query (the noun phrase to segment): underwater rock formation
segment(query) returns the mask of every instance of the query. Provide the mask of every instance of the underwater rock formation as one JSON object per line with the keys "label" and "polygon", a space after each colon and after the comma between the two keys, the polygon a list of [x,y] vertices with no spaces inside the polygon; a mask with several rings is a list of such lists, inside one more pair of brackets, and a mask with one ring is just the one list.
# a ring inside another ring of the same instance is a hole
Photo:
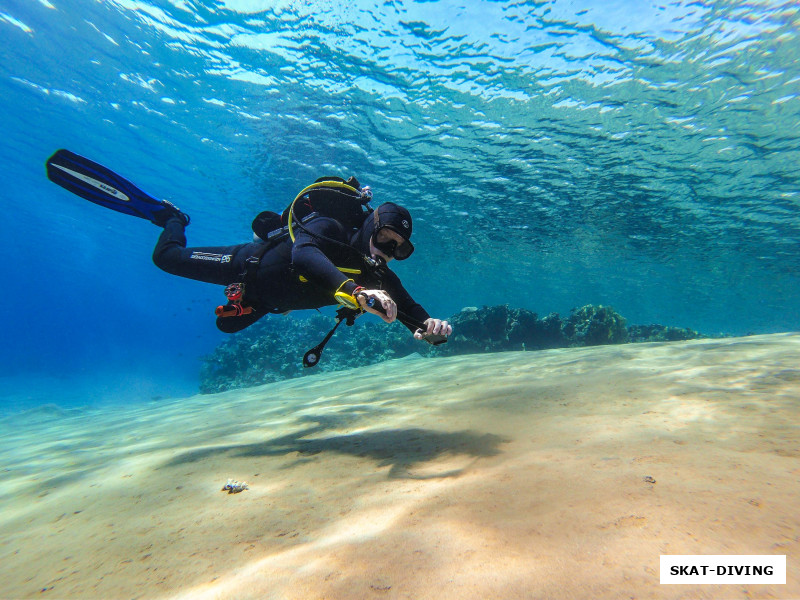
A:
{"label": "underwater rock formation", "polygon": [[200,391],[204,394],[266,383],[321,372],[341,370],[416,354],[424,356],[447,356],[478,353],[616,344],[629,342],[671,341],[709,337],[692,330],[659,325],[642,325],[626,326],[626,320],[609,306],[588,305],[571,311],[570,315],[562,319],[556,312],[540,318],[533,311],[501,305],[465,308],[448,320],[453,324],[454,333],[448,343],[435,347],[416,341],[404,326],[396,322],[389,326],[382,323],[357,321],[352,327],[341,325],[326,347],[318,367],[306,370],[302,365],[302,355],[322,340],[334,323],[333,319],[317,315],[307,318],[296,318],[292,316],[265,318],[242,332],[233,335],[202,361]]}
{"label": "underwater rock formation", "polygon": [[563,325],[562,330],[566,338],[570,340],[570,346],[586,346],[624,343],[627,339],[626,320],[617,313],[610,307],[588,305],[578,309],[573,309],[570,316]]}
{"label": "underwater rock formation", "polygon": [[694,330],[653,324],[654,325],[636,325],[628,327],[628,342],[635,343],[646,342],[677,341],[711,337],[700,334]]}
{"label": "underwater rock formation", "polygon": [[448,343],[438,348],[436,352],[443,355],[453,355],[505,351],[510,350],[535,350],[568,346],[568,342],[562,331],[562,322],[557,313],[552,313],[543,319],[538,319],[537,314],[525,309],[510,308],[507,304],[480,308],[473,307],[465,308],[448,320],[453,324],[454,333]]}

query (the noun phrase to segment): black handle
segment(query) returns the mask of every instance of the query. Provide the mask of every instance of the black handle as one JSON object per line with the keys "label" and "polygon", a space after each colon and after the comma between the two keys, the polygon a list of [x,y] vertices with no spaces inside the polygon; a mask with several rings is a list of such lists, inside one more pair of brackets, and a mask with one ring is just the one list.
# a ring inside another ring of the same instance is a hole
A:
{"label": "black handle", "polygon": [[[407,326],[416,328],[425,332],[427,328],[426,323],[421,322],[398,310],[397,313],[397,320]],[[448,337],[440,334],[430,334],[430,335],[423,333],[423,340],[433,345],[439,345],[448,342]],[[381,303],[375,301],[375,298],[369,298],[368,305],[375,310],[385,315],[386,313]]]}
{"label": "black handle", "polygon": [[325,337],[320,344],[306,352],[303,358],[303,363],[304,367],[309,368],[316,366],[319,362],[323,349],[333,335],[343,319],[338,317],[336,324]]}

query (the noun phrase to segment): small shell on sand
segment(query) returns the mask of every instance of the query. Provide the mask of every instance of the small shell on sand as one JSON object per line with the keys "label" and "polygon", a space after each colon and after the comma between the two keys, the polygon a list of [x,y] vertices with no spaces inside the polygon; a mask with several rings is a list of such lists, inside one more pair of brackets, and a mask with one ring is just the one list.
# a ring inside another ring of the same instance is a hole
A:
{"label": "small shell on sand", "polygon": [[249,488],[246,482],[239,482],[232,479],[228,479],[226,484],[222,489],[222,491],[226,491],[230,494],[234,494],[239,493]]}

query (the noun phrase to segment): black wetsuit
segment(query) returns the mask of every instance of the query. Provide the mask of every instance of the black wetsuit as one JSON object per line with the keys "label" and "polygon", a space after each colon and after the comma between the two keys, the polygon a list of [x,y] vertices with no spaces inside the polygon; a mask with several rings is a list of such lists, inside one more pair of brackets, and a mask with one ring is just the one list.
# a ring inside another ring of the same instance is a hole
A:
{"label": "black wetsuit", "polygon": [[[423,322],[430,316],[423,307],[414,301],[402,285],[398,276],[387,268],[379,281],[372,273],[365,272],[365,264],[359,254],[365,251],[364,235],[349,238],[343,227],[334,219],[319,217],[308,222],[305,227],[310,233],[296,230],[295,243],[288,239],[279,242],[263,254],[254,277],[246,287],[245,304],[255,308],[252,314],[235,317],[218,318],[217,323],[221,330],[230,333],[243,329],[268,313],[282,313],[290,310],[311,309],[337,304],[333,295],[338,289],[351,294],[357,285],[370,289],[384,289],[397,305],[398,309],[413,319]],[[242,281],[247,259],[257,254],[264,242],[259,242],[220,247],[203,247],[187,248],[183,221],[173,218],[167,222],[153,253],[153,262],[161,269],[171,274],[223,286]],[[357,252],[316,236],[323,236],[354,248]],[[361,270],[359,274],[343,273],[337,267]]]}

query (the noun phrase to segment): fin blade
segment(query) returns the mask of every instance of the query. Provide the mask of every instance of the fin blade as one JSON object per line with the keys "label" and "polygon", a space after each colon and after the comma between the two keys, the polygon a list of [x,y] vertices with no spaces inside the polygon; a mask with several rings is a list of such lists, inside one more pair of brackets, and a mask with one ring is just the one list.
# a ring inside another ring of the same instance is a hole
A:
{"label": "fin blade", "polygon": [[163,203],[141,190],[131,182],[103,166],[68,150],[60,149],[47,160],[46,166],[48,179],[67,190],[87,200],[115,211],[153,221],[153,214],[165,209]]}

